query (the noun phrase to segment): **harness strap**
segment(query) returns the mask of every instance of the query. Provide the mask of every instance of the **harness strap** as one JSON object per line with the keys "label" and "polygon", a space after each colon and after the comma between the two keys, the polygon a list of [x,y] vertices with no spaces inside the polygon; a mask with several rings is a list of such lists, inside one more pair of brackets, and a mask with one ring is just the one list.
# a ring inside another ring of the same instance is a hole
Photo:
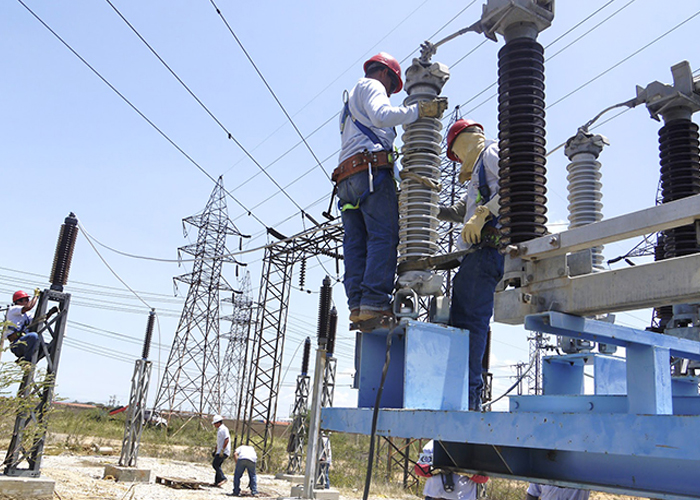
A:
{"label": "harness strap", "polygon": [[389,149],[384,146],[377,135],[368,127],[354,117],[351,113],[349,107],[349,102],[346,100],[344,104],[344,109],[342,122],[344,125],[347,118],[350,118],[357,128],[375,144],[385,149]]}
{"label": "harness strap", "polygon": [[[478,168],[478,178],[479,182],[477,204],[486,204],[492,199],[490,187],[489,188],[486,176],[486,170],[483,159],[483,151],[476,163],[475,168]],[[488,226],[496,227],[499,217],[497,216],[493,217],[485,223],[485,227]]]}

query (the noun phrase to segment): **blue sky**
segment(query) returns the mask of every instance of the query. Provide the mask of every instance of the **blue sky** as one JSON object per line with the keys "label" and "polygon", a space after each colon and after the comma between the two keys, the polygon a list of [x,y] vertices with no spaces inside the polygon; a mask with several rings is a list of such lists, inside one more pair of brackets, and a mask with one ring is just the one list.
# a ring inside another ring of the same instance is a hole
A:
{"label": "blue sky", "polygon": [[[195,164],[215,178],[224,175],[230,217],[242,232],[253,235],[246,247],[252,250],[268,242],[260,221],[290,235],[309,227],[298,214],[300,206],[320,220],[332,187],[326,175],[335,167],[339,145],[337,117],[343,90],[351,88],[360,76],[362,62],[381,49],[392,54],[407,67],[423,39],[436,41],[480,18],[482,2],[421,0],[372,2],[215,2],[227,22],[307,141],[311,155],[210,1],[110,1],[209,110],[205,110],[158,60],[106,1],[23,2],[169,138],[169,142],[46,29],[19,1],[5,1],[0,8],[0,29],[3,34],[1,94],[0,155],[4,182],[0,204],[5,215],[2,226],[5,239],[0,248],[0,294],[5,304],[16,289],[46,286],[60,224],[72,210],[92,237],[123,252],[160,259],[175,259],[177,248],[194,241],[195,231],[183,238],[181,219],[201,211],[215,185]],[[663,9],[653,0],[593,0],[585,2],[557,2],[554,23],[538,37],[545,50],[548,149],[553,150],[602,109],[635,96],[635,88],[656,80],[671,83],[670,66],[687,59],[695,72],[700,66],[693,40],[700,25],[699,3],[677,0],[665,1]],[[74,294],[57,391],[64,398],[105,402],[114,394],[123,404],[128,398],[133,361],[139,355],[149,310],[116,279],[81,234],[78,240],[67,291]],[[653,205],[659,178],[657,130],[659,126],[643,108],[628,111],[595,129],[611,141],[602,154],[604,216],[610,217]],[[468,33],[441,47],[433,60],[447,64],[452,72],[443,94],[466,115],[483,123],[488,137],[497,137],[496,83],[498,50],[504,45]],[[188,265],[130,258],[97,247],[111,268],[159,312],[159,327],[150,357],[165,364],[186,289],[180,285],[180,298],[173,298],[172,277],[189,271]],[[326,272],[318,262],[309,261],[305,285],[315,293],[293,290],[283,370],[290,366],[282,387],[278,416],[285,416],[291,403],[300,361],[291,355],[307,335],[315,336],[319,286]],[[495,326],[492,360],[496,376],[495,394],[512,383],[510,365],[527,359],[527,333],[521,327]],[[343,288],[336,282],[333,296],[340,313],[337,405],[353,405],[356,397],[350,389],[354,335],[346,329],[347,313]],[[567,221],[566,159],[561,149],[548,158],[548,219],[559,230]],[[252,251],[240,258],[248,262],[256,299],[262,251]],[[648,310],[617,315],[620,323],[643,328],[649,321]],[[606,247],[607,259],[625,252],[635,241]],[[260,170],[262,166],[288,194],[284,195]],[[159,382],[156,368],[149,395],[154,398]],[[224,275],[235,284],[233,266]],[[335,278],[334,264],[321,260]],[[406,94],[391,99],[398,105]]]}

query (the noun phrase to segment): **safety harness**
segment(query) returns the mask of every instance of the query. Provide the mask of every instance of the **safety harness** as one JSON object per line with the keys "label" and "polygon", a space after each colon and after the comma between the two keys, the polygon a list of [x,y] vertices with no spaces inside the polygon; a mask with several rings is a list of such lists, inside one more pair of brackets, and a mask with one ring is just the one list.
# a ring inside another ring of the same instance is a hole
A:
{"label": "safety harness", "polygon": [[[476,202],[477,205],[485,205],[491,200],[492,196],[486,177],[485,167],[483,159],[483,151],[477,161],[474,168],[478,170],[478,178],[479,182],[478,191]],[[489,246],[498,247],[500,242],[500,232],[497,227],[499,216],[492,216],[485,224],[482,230],[482,246]]]}
{"label": "safety harness", "polygon": [[[368,127],[354,117],[350,111],[347,90],[344,94],[344,105],[343,114],[341,120],[341,135],[343,131],[347,120],[349,117],[355,126],[375,145],[379,145],[382,149],[387,151],[387,159],[389,163],[393,167],[393,156],[390,149],[386,148],[377,135]],[[374,184],[380,184],[387,177],[389,172],[394,170],[391,168],[380,168],[375,176],[371,163],[368,168],[369,182],[369,187],[360,196],[355,204],[338,202],[338,207],[341,212],[347,210],[358,209],[361,204],[374,190]],[[366,151],[365,154],[372,154]]]}

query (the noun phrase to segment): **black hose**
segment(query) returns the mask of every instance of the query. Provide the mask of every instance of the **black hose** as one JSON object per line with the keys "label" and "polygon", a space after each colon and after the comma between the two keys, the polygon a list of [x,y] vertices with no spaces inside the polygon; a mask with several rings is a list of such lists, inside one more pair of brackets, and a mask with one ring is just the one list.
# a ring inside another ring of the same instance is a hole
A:
{"label": "black hose", "polygon": [[390,351],[392,340],[392,336],[395,326],[389,330],[387,337],[387,344],[385,362],[382,370],[382,374],[373,412],[370,439],[370,444],[366,477],[363,495],[363,500],[368,500],[372,474],[372,467],[374,455],[375,441],[379,407],[386,377],[390,361]]}

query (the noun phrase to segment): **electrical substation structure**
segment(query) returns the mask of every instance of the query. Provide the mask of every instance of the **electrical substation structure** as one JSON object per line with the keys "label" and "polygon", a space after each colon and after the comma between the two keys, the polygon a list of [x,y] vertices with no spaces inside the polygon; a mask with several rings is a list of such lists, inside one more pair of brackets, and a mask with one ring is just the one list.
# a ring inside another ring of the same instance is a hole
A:
{"label": "electrical substation structure", "polygon": [[[692,115],[700,109],[700,82],[685,60],[672,67],[673,85],[656,82],[636,89],[636,97],[602,112],[567,141],[570,229],[559,234],[547,234],[544,52],[536,37],[554,20],[554,0],[488,0],[477,23],[435,44],[424,44],[422,57],[425,70],[436,47],[462,33],[477,32],[496,42],[498,33],[506,42],[499,52],[499,156],[501,247],[505,257],[505,274],[495,293],[494,321],[512,325],[521,324],[535,335],[536,351],[545,347],[542,334],[555,335],[560,354],[541,357],[531,356],[530,367],[523,367],[523,378],[536,362],[534,395],[509,395],[509,411],[468,411],[467,359],[469,354],[468,332],[439,324],[439,308],[432,310],[429,324],[404,314],[397,327],[358,335],[358,408],[323,408],[321,427],[326,430],[405,438],[436,439],[433,466],[447,470],[667,500],[689,500],[698,498],[700,451],[692,437],[700,434],[700,284],[698,242],[700,214],[700,140]],[[661,161],[661,203],[644,210],[603,220],[599,156],[607,140],[589,132],[588,127],[607,110],[623,105],[631,107],[644,104],[653,118],[664,122],[658,136]],[[654,262],[613,270],[601,269],[603,244],[659,233]],[[616,325],[613,313],[646,308],[667,309],[652,329],[642,330]],[[440,255],[403,260],[404,271],[440,261]],[[408,285],[421,296],[427,276]],[[416,226],[415,243],[430,232]],[[408,303],[413,293],[407,290],[395,298]],[[382,378],[383,350],[391,359]],[[375,408],[375,398],[380,391],[383,399]],[[592,385],[583,383],[592,374]]]}
{"label": "electrical substation structure", "polygon": [[[236,423],[236,435],[241,434],[243,442],[256,448],[258,455],[258,463],[262,471],[267,470],[272,444],[278,397],[281,381],[281,366],[283,353],[293,266],[299,262],[304,270],[304,261],[315,256],[325,256],[335,260],[335,270],[339,273],[339,262],[342,258],[342,226],[338,223],[324,223],[309,231],[287,238],[273,230],[268,231],[281,240],[266,247],[262,267],[257,316],[251,350],[250,378],[245,393],[243,418]],[[302,272],[300,282],[304,287],[304,276]]]}
{"label": "electrical substation structure", "polygon": [[309,336],[305,340],[302,360],[301,371],[296,380],[295,397],[293,408],[291,416],[292,424],[287,447],[288,457],[288,462],[286,474],[293,475],[300,475],[303,469],[304,447],[307,437],[307,429],[306,420],[308,409],[308,402],[310,386],[310,378],[308,374],[308,369],[310,356],[311,340]]}
{"label": "electrical substation structure", "polygon": [[[50,281],[50,287],[40,292],[34,318],[28,329],[38,335],[38,348],[31,360],[23,361],[24,375],[20,383],[17,395],[23,402],[18,411],[8,449],[4,462],[4,475],[39,478],[41,464],[48,426],[48,419],[50,407],[53,402],[54,391],[71,298],[70,294],[63,291],[63,287],[67,284],[74,248],[78,233],[78,219],[71,212],[61,227],[56,247]],[[43,380],[35,380],[36,366],[42,358],[47,359]],[[46,344],[46,333],[50,334],[51,340]]]}
{"label": "electrical substation structure", "polygon": [[132,381],[124,433],[119,461],[119,466],[128,467],[136,467],[137,463],[141,435],[145,421],[146,406],[152,368],[152,362],[148,360],[155,318],[155,310],[152,309],[149,314],[141,359],[136,359]]}
{"label": "electrical substation structure", "polygon": [[198,229],[196,243],[182,247],[178,251],[194,257],[192,272],[174,278],[175,282],[186,283],[189,288],[166,366],[161,380],[154,407],[168,418],[176,414],[201,417],[220,413],[222,408],[221,391],[222,383],[221,376],[219,310],[221,291],[232,293],[235,291],[222,276],[223,263],[243,265],[228,253],[225,240],[229,236],[243,236],[228,218],[223,178],[220,176],[204,210],[200,213],[183,219],[183,230],[187,236],[187,224]]}
{"label": "electrical substation structure", "polygon": [[238,421],[242,416],[242,402],[246,380],[249,372],[248,355],[248,349],[253,316],[255,305],[253,300],[250,274],[247,270],[238,283],[237,288],[241,293],[232,293],[231,297],[224,297],[223,302],[232,304],[233,310],[231,314],[221,317],[221,321],[231,321],[229,333],[220,335],[226,342],[225,352],[221,366],[221,400],[222,404],[221,415],[234,419]]}

